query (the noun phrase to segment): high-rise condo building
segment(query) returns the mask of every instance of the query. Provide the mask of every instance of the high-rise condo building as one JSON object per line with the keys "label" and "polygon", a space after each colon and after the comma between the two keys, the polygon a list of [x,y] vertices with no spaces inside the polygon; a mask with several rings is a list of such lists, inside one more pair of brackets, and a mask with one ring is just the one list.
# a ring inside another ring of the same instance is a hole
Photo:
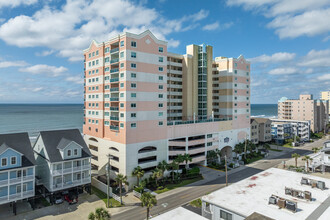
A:
{"label": "high-rise condo building", "polygon": [[321,100],[314,100],[312,95],[300,95],[299,99],[289,99],[283,96],[278,102],[278,119],[291,120],[310,121],[311,131],[316,132],[324,131],[326,129],[326,125],[329,119],[329,101]]}
{"label": "high-rise condo building", "polygon": [[213,47],[206,45],[188,45],[184,55],[167,52],[167,42],[157,39],[149,30],[140,34],[124,33],[116,36],[107,41],[100,43],[93,41],[88,49],[84,50],[85,63],[85,104],[83,133],[86,141],[93,155],[92,160],[93,168],[101,174],[108,160],[107,154],[112,155],[111,164],[112,175],[119,173],[129,176],[129,181],[133,180],[131,174],[133,169],[138,166],[148,172],[155,168],[159,162],[164,160],[170,162],[180,154],[189,153],[192,158],[192,164],[207,164],[206,153],[210,150],[219,149],[230,158],[232,157],[232,148],[238,143],[243,141],[250,136],[250,63],[241,56],[235,58],[217,57],[213,60]]}
{"label": "high-rise condo building", "polygon": [[321,94],[321,100],[328,101],[328,107],[329,113],[328,111],[329,117],[329,121],[330,119],[330,91],[322,91]]}

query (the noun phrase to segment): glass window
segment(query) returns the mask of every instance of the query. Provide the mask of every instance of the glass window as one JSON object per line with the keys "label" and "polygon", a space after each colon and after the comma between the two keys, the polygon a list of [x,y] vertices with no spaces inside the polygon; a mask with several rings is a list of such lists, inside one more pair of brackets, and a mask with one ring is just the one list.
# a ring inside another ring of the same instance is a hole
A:
{"label": "glass window", "polygon": [[163,107],[163,103],[159,103],[158,105],[160,109],[161,108]]}
{"label": "glass window", "polygon": [[95,56],[95,52],[93,52],[92,54],[93,58]]}
{"label": "glass window", "polygon": [[96,56],[99,55],[99,51],[97,49],[96,54]]}
{"label": "glass window", "polygon": [[136,98],[136,93],[131,93],[131,97],[134,98]]}
{"label": "glass window", "polygon": [[136,123],[131,123],[131,128],[136,128]]}
{"label": "glass window", "polygon": [[134,118],[136,118],[136,113],[131,113],[131,117]]}
{"label": "glass window", "polygon": [[131,108],[136,108],[136,103],[131,103]]}
{"label": "glass window", "polygon": [[105,58],[105,63],[108,63],[110,60],[110,58],[108,57]]}
{"label": "glass window", "polygon": [[159,76],[159,80],[163,80],[163,76]]}
{"label": "glass window", "polygon": [[124,108],[124,103],[120,103],[120,108]]}
{"label": "glass window", "polygon": [[71,156],[71,150],[68,150],[67,152],[67,156]]}
{"label": "glass window", "polygon": [[120,73],[120,77],[123,78],[124,77],[124,73]]}
{"label": "glass window", "polygon": [[163,94],[159,94],[158,96],[159,98],[163,98]]}
{"label": "glass window", "polygon": [[131,73],[131,78],[136,78],[136,73]]}
{"label": "glass window", "polygon": [[89,58],[91,58],[91,53],[89,53]]}
{"label": "glass window", "polygon": [[136,52],[131,52],[131,56],[132,58],[136,58]]}
{"label": "glass window", "polygon": [[159,52],[163,53],[161,52],[163,52],[163,47],[159,47]]}
{"label": "glass window", "polygon": [[120,93],[120,97],[124,97],[124,93]]}
{"label": "glass window", "polygon": [[158,115],[158,116],[162,117],[160,116],[163,116],[163,112],[159,112]]}
{"label": "glass window", "polygon": [[131,88],[136,88],[137,87],[136,83],[131,83]]}
{"label": "glass window", "polygon": [[135,63],[131,63],[131,68],[136,68],[136,64]]}
{"label": "glass window", "polygon": [[[74,149],[74,155],[78,155],[78,150],[76,149]],[[98,124],[98,121],[97,122]]]}
{"label": "glass window", "polygon": [[131,41],[131,46],[133,47],[137,47],[137,43],[135,41]]}
{"label": "glass window", "polygon": [[234,66],[237,67],[237,63],[234,63]]}
{"label": "glass window", "polygon": [[110,48],[108,47],[106,48],[105,49],[105,53],[108,53],[110,50]]}
{"label": "glass window", "polygon": [[120,43],[120,47],[123,47],[124,45],[124,41],[121,41]]}
{"label": "glass window", "polygon": [[163,67],[159,67],[159,71],[162,72],[163,71]]}
{"label": "glass window", "polygon": [[120,68],[124,68],[124,63],[120,63]]}
{"label": "glass window", "polygon": [[123,58],[124,56],[124,52],[120,52],[120,58]]}
{"label": "glass window", "polygon": [[163,89],[163,85],[159,85],[159,89]]}
{"label": "glass window", "polygon": [[120,113],[120,117],[124,117],[124,113]]}
{"label": "glass window", "polygon": [[16,156],[12,157],[11,158],[11,165],[15,165],[17,161],[15,160],[17,160]]}
{"label": "glass window", "polygon": [[124,123],[120,123],[120,128],[124,128]]}
{"label": "glass window", "polygon": [[161,126],[163,125],[163,121],[159,121],[158,125],[159,123],[159,126]]}
{"label": "glass window", "polygon": [[163,62],[163,57],[159,57],[159,62]]}
{"label": "glass window", "polygon": [[120,87],[123,88],[124,87],[124,83],[120,83]]}

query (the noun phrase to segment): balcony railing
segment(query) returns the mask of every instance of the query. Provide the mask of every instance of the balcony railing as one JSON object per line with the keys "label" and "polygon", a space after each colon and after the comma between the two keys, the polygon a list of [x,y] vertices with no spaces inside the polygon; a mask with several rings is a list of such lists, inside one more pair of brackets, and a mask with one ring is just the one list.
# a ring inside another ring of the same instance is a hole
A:
{"label": "balcony railing", "polygon": [[119,121],[119,117],[111,116],[110,115],[110,120]]}
{"label": "balcony railing", "polygon": [[19,178],[14,178],[10,179],[10,183],[12,184],[17,183],[22,181],[22,177],[17,177]]}
{"label": "balcony railing", "polygon": [[119,51],[119,47],[115,48],[111,50],[110,49],[110,53],[114,53]]}
{"label": "balcony railing", "polygon": [[62,183],[54,184],[52,188],[54,189],[52,190],[57,189],[61,189],[68,188],[73,186],[77,186],[83,184],[89,183],[91,182],[91,178],[89,177],[85,177],[87,178],[79,179],[79,180],[77,179],[72,181],[70,180]]}
{"label": "balcony railing", "polygon": [[119,101],[119,98],[115,97],[113,97],[109,99],[111,100],[109,101]]}
{"label": "balcony railing", "polygon": [[0,186],[4,185],[8,185],[8,179],[4,180],[1,180],[0,182]]}
{"label": "balcony railing", "polygon": [[67,173],[71,173],[72,171],[72,167],[68,168],[63,169],[63,174]]}
{"label": "balcony railing", "polygon": [[118,82],[119,80],[119,78],[114,78],[110,79],[110,82]]}
{"label": "balcony railing", "polygon": [[188,124],[201,123],[210,122],[225,121],[232,120],[232,118],[225,118],[217,119],[219,118],[214,118],[214,119],[198,120],[182,121],[178,121],[170,122],[172,121],[167,122],[167,124],[168,126],[173,125]]}
{"label": "balcony railing", "polygon": [[32,180],[36,177],[33,175],[26,175],[28,176],[23,176],[23,180],[24,182],[27,181]]}
{"label": "balcony railing", "polygon": [[113,88],[110,88],[110,92],[119,91],[119,88],[117,87]]}
{"label": "balcony railing", "polygon": [[119,127],[118,126],[110,125],[110,129],[112,130],[119,131]]}
{"label": "balcony railing", "polygon": [[51,173],[53,175],[61,175],[62,173],[62,169],[58,169],[56,170],[52,170]]}
{"label": "balcony railing", "polygon": [[52,174],[53,176],[58,175],[66,174],[68,173],[84,170],[90,169],[90,164],[84,164],[86,165],[79,166],[75,166],[72,168],[73,167],[63,169],[62,171],[62,169],[56,170],[52,170]]}
{"label": "balcony railing", "polygon": [[110,73],[114,73],[119,72],[119,69],[117,68],[113,69],[112,70],[111,68]]}
{"label": "balcony railing", "polygon": [[110,110],[115,111],[119,111],[119,107],[110,107]]}
{"label": "balcony railing", "polygon": [[110,60],[110,64],[119,62],[119,58],[115,59]]}

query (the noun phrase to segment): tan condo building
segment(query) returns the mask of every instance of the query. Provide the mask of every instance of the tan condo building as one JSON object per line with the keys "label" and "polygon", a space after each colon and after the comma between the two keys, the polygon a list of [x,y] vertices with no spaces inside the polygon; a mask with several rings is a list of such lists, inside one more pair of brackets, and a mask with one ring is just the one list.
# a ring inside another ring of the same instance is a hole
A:
{"label": "tan condo building", "polygon": [[329,122],[330,120],[330,91],[322,91],[321,94],[321,100],[328,101],[328,108]]}
{"label": "tan condo building", "polygon": [[209,150],[219,149],[230,158],[232,154],[232,148],[237,144],[250,136],[250,63],[241,56],[234,58],[217,57],[213,60],[213,47],[206,45],[188,45],[184,55],[167,52],[167,42],[158,39],[148,30],[140,34],[123,33],[101,43],[93,41],[84,52],[85,62],[85,104],[83,132],[85,140],[93,155],[91,163],[94,170],[102,173],[108,160],[107,155],[111,155],[111,170],[113,175],[120,173],[128,176],[129,181],[135,180],[131,175],[133,169],[139,165],[147,174],[163,160],[170,162],[180,154],[189,153],[192,158],[192,164],[206,164],[206,155]]}
{"label": "tan condo building", "polygon": [[269,142],[272,140],[271,129],[271,120],[267,118],[251,118],[250,124],[251,134],[251,141],[255,144]]}

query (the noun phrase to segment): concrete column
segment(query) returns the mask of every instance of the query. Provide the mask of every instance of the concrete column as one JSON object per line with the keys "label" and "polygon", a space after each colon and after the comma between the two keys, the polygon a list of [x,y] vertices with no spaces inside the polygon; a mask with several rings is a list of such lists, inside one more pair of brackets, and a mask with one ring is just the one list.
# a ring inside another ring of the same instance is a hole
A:
{"label": "concrete column", "polygon": [[17,209],[16,202],[17,201],[13,202],[13,212],[15,216],[17,213]]}

